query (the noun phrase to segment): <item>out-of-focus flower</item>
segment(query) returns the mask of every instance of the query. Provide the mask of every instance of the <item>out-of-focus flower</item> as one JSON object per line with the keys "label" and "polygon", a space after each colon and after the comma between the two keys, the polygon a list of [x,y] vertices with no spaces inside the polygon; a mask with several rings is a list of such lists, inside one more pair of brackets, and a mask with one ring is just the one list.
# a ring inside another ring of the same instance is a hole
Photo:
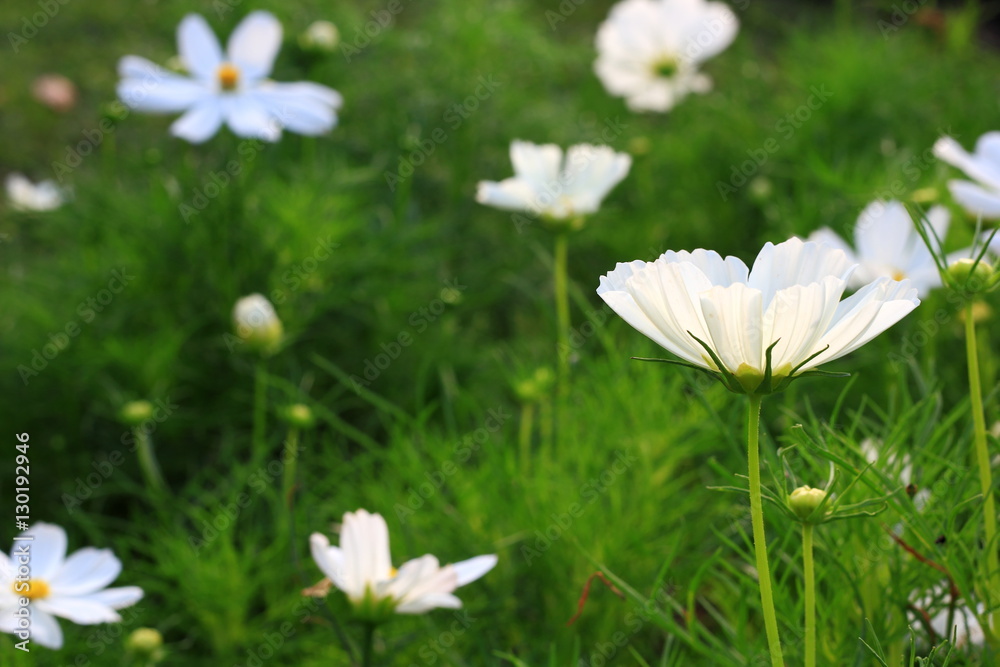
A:
{"label": "out-of-focus flower", "polygon": [[238,136],[274,141],[279,139],[283,129],[306,135],[318,135],[329,131],[337,122],[336,110],[342,105],[341,95],[331,88],[310,82],[278,83],[267,79],[282,41],[282,28],[276,18],[268,12],[256,11],[249,14],[237,27],[229,39],[225,53],[206,22],[200,15],[190,14],[183,19],[178,29],[178,50],[191,78],[173,73],[137,56],[126,56],[119,61],[118,97],[127,105],[137,110],[151,112],[185,112],[170,128],[174,135],[194,143],[201,143],[215,134],[224,122]]}
{"label": "out-of-focus flower", "polygon": [[253,349],[264,354],[269,354],[273,352],[279,347],[283,337],[283,326],[272,305],[263,295],[255,293],[238,300],[233,311],[233,318],[236,334]]}
{"label": "out-of-focus flower", "polygon": [[[48,648],[59,649],[63,643],[63,635],[55,615],[81,625],[121,622],[121,617],[115,610],[133,605],[143,597],[143,590],[134,586],[107,588],[120,574],[122,566],[110,549],[83,548],[66,557],[67,539],[65,531],[61,527],[45,523],[37,523],[22,534],[23,540],[16,541],[10,557],[0,551],[0,631],[10,633],[28,630],[30,640]],[[30,613],[29,620],[18,615],[18,610],[27,608]]]}
{"label": "out-of-focus flower", "polygon": [[138,628],[125,639],[125,646],[127,651],[138,658],[146,665],[155,664],[163,660],[165,653],[163,646],[163,638],[160,632],[152,628]]}
{"label": "out-of-focus flower", "polygon": [[631,157],[623,153],[617,153],[609,147],[586,144],[575,145],[566,150],[565,160],[561,148],[553,144],[538,145],[528,142],[515,140],[511,145],[510,154],[515,176],[499,182],[483,181],[479,182],[476,198],[479,203],[506,210],[525,211],[544,217],[559,220],[578,218],[597,211],[603,199],[627,174],[631,165]]}
{"label": "out-of-focus flower", "polygon": [[59,208],[67,199],[67,193],[53,181],[47,180],[35,184],[23,175],[19,173],[13,173],[7,176],[5,184],[8,199],[15,210],[24,211],[49,211]]}
{"label": "out-of-focus flower", "polygon": [[32,96],[39,102],[53,110],[61,113],[69,111],[76,105],[78,97],[77,89],[73,82],[64,76],[56,74],[45,74],[34,79],[31,88]]}
{"label": "out-of-focus flower", "polygon": [[451,594],[455,589],[477,580],[491,570],[497,563],[496,555],[484,555],[441,567],[436,557],[427,555],[406,562],[397,570],[391,565],[388,529],[382,516],[361,510],[344,514],[340,538],[340,548],[331,546],[327,537],[320,533],[313,533],[310,539],[312,557],[318,566],[334,585],[348,596],[359,618],[371,622],[384,622],[394,614],[420,614],[435,608],[461,608],[461,600]]}
{"label": "out-of-focus flower", "polygon": [[842,250],[794,238],[777,245],[767,243],[757,256],[751,271],[738,257],[722,258],[717,252],[704,250],[667,252],[654,262],[619,263],[616,269],[601,278],[598,295],[627,322],[689,365],[715,374],[732,391],[751,394],[782,390],[791,379],[856,350],[912,311],[920,302],[910,282],[879,278],[846,299],[840,300],[855,267]]}
{"label": "out-of-focus flower", "polygon": [[738,32],[738,21],[734,13],[724,3],[701,0],[624,0],[614,6],[597,33],[598,58],[595,64],[595,72],[610,94],[624,97],[629,108],[636,111],[668,111],[691,92],[702,93],[711,90],[711,79],[698,71],[700,64],[728,47]]}
{"label": "out-of-focus flower", "polygon": [[324,20],[317,20],[310,24],[304,32],[299,36],[299,43],[302,48],[308,50],[329,52],[334,50],[340,42],[340,34],[338,29],[334,23]]}
{"label": "out-of-focus flower", "polygon": [[933,151],[938,158],[960,169],[974,181],[952,180],[948,182],[949,189],[957,202],[972,214],[989,219],[1000,218],[1000,132],[994,131],[983,135],[977,140],[974,153],[970,154],[956,141],[950,137],[942,137],[934,144]]}
{"label": "out-of-focus flower", "polygon": [[928,594],[914,603],[915,607],[929,613],[931,626],[939,641],[951,641],[954,633],[955,646],[960,647],[968,645],[983,646],[986,638],[978,618],[986,611],[983,603],[978,603],[978,613],[960,600],[954,601],[954,610],[950,609],[948,597],[949,584],[943,582]]}
{"label": "out-of-focus flower", "polygon": [[[808,237],[809,241],[826,244],[844,251],[850,261],[859,265],[849,279],[849,288],[856,289],[881,277],[889,277],[895,280],[909,279],[917,290],[920,297],[924,297],[934,288],[941,286],[941,277],[933,256],[921,237],[904,205],[897,201],[877,201],[868,205],[861,213],[854,228],[854,243],[856,250],[829,228],[825,227],[814,232]],[[927,214],[927,220],[937,238],[943,241],[949,228],[950,214],[943,206],[934,206]]]}

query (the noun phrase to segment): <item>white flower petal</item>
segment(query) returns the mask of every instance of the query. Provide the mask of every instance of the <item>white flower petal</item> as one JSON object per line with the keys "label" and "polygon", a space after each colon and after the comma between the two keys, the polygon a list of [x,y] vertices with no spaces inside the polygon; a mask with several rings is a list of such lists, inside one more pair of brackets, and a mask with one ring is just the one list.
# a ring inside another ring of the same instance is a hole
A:
{"label": "white flower petal", "polygon": [[845,253],[835,248],[820,244],[804,242],[796,237],[777,245],[768,242],[759,253],[749,274],[748,285],[761,290],[763,294],[763,305],[766,310],[777,291],[794,285],[806,285],[817,282],[830,275],[838,276],[847,280],[853,267]]}
{"label": "white flower petal", "polygon": [[455,572],[457,579],[456,587],[460,587],[479,579],[495,567],[498,561],[498,556],[492,555],[483,555],[455,563],[450,566]]}
{"label": "white flower petal", "polygon": [[193,143],[201,143],[212,137],[218,130],[223,122],[222,106],[217,98],[207,98],[199,102],[172,124],[170,129],[173,135]]}
{"label": "white flower petal", "polygon": [[269,12],[258,10],[252,12],[245,17],[230,36],[227,46],[228,59],[238,67],[245,78],[253,80],[267,76],[271,71],[282,41],[282,28],[280,22]]}
{"label": "white flower petal", "polygon": [[125,586],[123,587],[110,588],[79,596],[78,595],[77,599],[88,601],[115,609],[120,609],[131,606],[135,604],[144,597],[144,592],[140,587],[134,586]]}
{"label": "white flower petal", "polygon": [[30,536],[34,539],[16,542],[11,552],[11,558],[19,565],[20,561],[16,555],[18,546],[27,544],[30,550],[29,557],[30,576],[34,579],[50,580],[57,574],[65,559],[67,544],[67,539],[65,531],[57,525],[39,522],[23,533],[22,536]]}
{"label": "white flower petal", "polygon": [[332,581],[335,586],[346,593],[351,594],[355,592],[346,588],[343,575],[344,567],[344,554],[338,547],[331,546],[327,537],[320,533],[313,533],[310,538],[310,546],[312,557],[323,574]]}
{"label": "white flower petal", "polygon": [[249,94],[245,94],[226,101],[223,111],[227,125],[237,136],[275,142],[280,138],[282,129],[281,123],[269,111],[266,106]]}
{"label": "white flower petal", "polygon": [[533,184],[552,187],[557,184],[563,154],[561,149],[553,144],[537,145],[524,141],[516,140],[511,143],[510,158],[517,178]]}
{"label": "white flower petal", "polygon": [[122,564],[110,549],[97,549],[90,546],[72,553],[56,574],[48,583],[53,595],[64,596],[75,596],[94,592],[111,584],[120,575]]}
{"label": "white flower petal", "polygon": [[63,647],[63,635],[60,626],[53,616],[43,611],[33,604],[30,608],[30,640],[46,648],[57,650]]}
{"label": "white flower petal", "polygon": [[79,625],[89,625],[101,623],[112,623],[121,621],[120,615],[108,606],[92,600],[80,597],[51,597],[34,601],[33,608],[46,613],[65,618]]}
{"label": "white flower petal", "polygon": [[980,215],[984,218],[989,219],[1000,218],[1000,192],[985,188],[971,181],[957,180],[950,180],[947,185],[953,197],[960,205],[974,215]]}
{"label": "white flower petal", "polygon": [[736,283],[726,287],[717,286],[700,294],[701,308],[710,336],[705,342],[716,352],[727,369],[734,374],[741,370],[741,365],[746,364],[758,371],[763,372],[762,321],[762,295],[760,291],[749,287],[743,283]]}
{"label": "white flower petal", "polygon": [[510,178],[500,182],[480,181],[477,187],[476,202],[504,210],[527,211],[538,214],[542,211],[538,206],[537,194],[534,189],[522,181],[515,178]]}
{"label": "white flower petal", "polygon": [[380,583],[390,580],[392,568],[390,557],[388,529],[382,515],[369,513],[363,509],[359,509],[356,513],[345,513],[341,532],[340,545],[344,555],[344,578],[346,586],[360,596],[364,593],[366,586],[377,588]]}
{"label": "white flower petal", "polygon": [[119,63],[119,73],[123,78],[117,86],[117,94],[120,100],[130,108],[146,112],[174,112],[186,109],[208,94],[209,90],[203,83],[174,74],[145,59],[134,56],[125,56]]}
{"label": "white flower petal", "polygon": [[772,351],[772,370],[789,372],[822,348],[816,344],[827,330],[836,313],[837,308],[847,283],[837,276],[827,276],[819,282],[805,285],[794,285],[778,291],[764,316],[764,346],[777,342]]}
{"label": "white flower petal", "polygon": [[[972,155],[965,151],[960,144],[950,137],[942,137],[933,145],[933,152],[940,159],[960,169],[973,179],[994,190],[1000,190],[1000,163],[996,155],[997,151],[993,149],[996,140],[993,138],[987,139],[983,145],[986,150],[985,154],[978,154],[979,145],[977,143],[977,155]],[[989,133],[979,139],[982,143],[986,137],[998,133]]]}
{"label": "white flower petal", "polygon": [[597,211],[601,202],[607,195],[627,174],[631,165],[631,157],[625,154],[617,153],[607,146],[595,146],[587,144],[580,144],[569,148],[566,155],[566,165],[563,179],[565,183],[564,192],[571,200],[574,214],[589,214]]}
{"label": "white flower petal", "polygon": [[286,128],[297,133],[310,136],[315,136],[327,133],[336,125],[337,120],[336,107],[316,97],[272,89],[277,86],[272,86],[265,90],[255,91],[255,97],[266,106],[270,115],[280,128]]}
{"label": "white flower petal", "polygon": [[462,607],[462,601],[452,594],[436,592],[438,593],[428,593],[417,598],[409,599],[401,604],[396,608],[396,612],[402,614],[420,614],[438,608],[444,608],[457,609]]}
{"label": "white flower petal", "polygon": [[223,61],[222,51],[217,39],[205,20],[202,16],[195,14],[188,14],[181,22],[178,29],[178,52],[188,70],[203,81],[214,81],[219,67]]}

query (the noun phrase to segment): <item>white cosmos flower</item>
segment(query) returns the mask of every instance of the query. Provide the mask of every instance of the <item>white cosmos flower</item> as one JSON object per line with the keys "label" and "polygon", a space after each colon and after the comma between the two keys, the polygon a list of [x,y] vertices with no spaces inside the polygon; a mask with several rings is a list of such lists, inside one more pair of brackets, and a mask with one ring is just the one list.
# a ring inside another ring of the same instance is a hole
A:
{"label": "white cosmos flower", "polygon": [[135,56],[126,56],[120,60],[118,69],[122,79],[118,85],[118,96],[127,105],[137,110],[151,112],[185,112],[170,128],[174,135],[194,143],[203,142],[215,134],[224,121],[237,136],[276,141],[284,128],[304,135],[318,135],[329,131],[337,121],[336,110],[343,104],[340,94],[325,86],[309,82],[277,83],[267,79],[282,41],[282,26],[272,14],[262,11],[253,11],[239,24],[229,39],[225,53],[206,22],[200,15],[190,14],[183,19],[178,29],[178,47],[181,59],[190,73],[190,78],[166,70],[145,59]]}
{"label": "white cosmos flower", "polygon": [[500,182],[484,181],[479,182],[476,198],[479,203],[506,210],[524,211],[555,219],[575,218],[596,212],[605,196],[627,175],[631,165],[631,157],[623,153],[617,153],[609,147],[586,144],[574,145],[567,150],[564,158],[562,148],[553,144],[537,145],[529,142],[514,140],[509,149],[515,175]]}
{"label": "white cosmos flower", "polygon": [[724,3],[701,0],[624,0],[613,6],[608,18],[599,27],[596,42],[598,55],[594,70],[610,94],[624,97],[629,108],[635,111],[668,111],[691,92],[703,93],[711,90],[711,79],[697,70],[700,64],[728,47],[738,32],[738,21],[734,13]]}
{"label": "white cosmos flower", "polygon": [[48,179],[35,184],[23,175],[19,173],[13,173],[7,176],[5,183],[7,196],[13,208],[20,211],[49,211],[59,208],[66,200],[68,194],[54,182]]}
{"label": "white cosmos flower", "polygon": [[406,562],[397,570],[391,565],[388,529],[382,516],[362,510],[344,515],[340,537],[340,548],[331,546],[327,537],[319,533],[311,534],[310,543],[312,556],[321,571],[348,597],[360,616],[373,621],[386,620],[392,613],[417,614],[436,608],[461,608],[462,602],[451,593],[456,589],[478,579],[491,570],[497,563],[496,555],[484,555],[441,567],[436,557],[427,555]]}
{"label": "white cosmos flower", "polygon": [[[826,244],[843,250],[851,262],[859,264],[849,280],[849,288],[856,289],[881,277],[890,277],[896,280],[909,279],[922,298],[932,289],[941,286],[941,277],[933,257],[920,235],[904,205],[897,201],[877,201],[868,205],[859,216],[853,234],[856,251],[831,229],[824,227],[808,236],[809,241]],[[944,240],[950,222],[950,214],[943,206],[934,206],[927,214],[927,220],[938,240]]]}
{"label": "white cosmos flower", "polygon": [[993,131],[982,135],[976,142],[975,152],[971,154],[964,150],[960,144],[951,137],[942,137],[934,145],[933,152],[940,159],[960,169],[974,181],[952,180],[948,183],[950,191],[957,202],[972,214],[989,219],[1000,218],[1000,132]]}
{"label": "white cosmos flower", "polygon": [[0,632],[15,633],[21,631],[18,613],[21,598],[28,599],[30,641],[52,649],[62,648],[63,636],[55,615],[82,625],[121,622],[121,617],[115,610],[133,605],[143,597],[143,590],[134,586],[107,588],[120,574],[122,566],[110,549],[83,548],[66,557],[67,542],[66,533],[60,526],[44,523],[37,523],[21,535],[34,539],[15,541],[10,557],[0,551]]}
{"label": "white cosmos flower", "polygon": [[[688,364],[717,373],[731,390],[756,394],[781,389],[788,380],[857,349],[909,313],[920,303],[909,280],[898,282],[886,277],[876,280],[846,299],[840,300],[855,267],[842,250],[794,238],[777,245],[767,243],[757,256],[751,271],[738,257],[722,258],[717,252],[705,250],[667,252],[654,262],[636,261],[618,264],[615,270],[602,277],[597,292],[625,321]],[[767,349],[771,349],[771,388],[766,386]]]}

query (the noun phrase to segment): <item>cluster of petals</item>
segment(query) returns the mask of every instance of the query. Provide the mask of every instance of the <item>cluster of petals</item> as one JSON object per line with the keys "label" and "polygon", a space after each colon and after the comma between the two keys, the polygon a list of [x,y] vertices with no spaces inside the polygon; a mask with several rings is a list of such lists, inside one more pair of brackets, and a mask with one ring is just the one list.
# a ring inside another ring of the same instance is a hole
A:
{"label": "cluster of petals", "polygon": [[410,560],[396,569],[391,564],[388,529],[383,516],[360,509],[345,514],[342,523],[339,547],[330,545],[329,539],[321,533],[313,533],[310,539],[311,553],[318,567],[337,588],[344,592],[356,608],[382,609],[401,614],[420,614],[435,608],[461,608],[461,600],[452,594],[454,590],[478,579],[491,570],[497,563],[496,555],[483,555],[442,567],[434,555],[426,555]]}
{"label": "cluster of petals", "polygon": [[601,279],[597,294],[633,327],[687,363],[707,370],[734,375],[750,394],[768,371],[772,377],[790,378],[854,351],[901,319],[918,305],[917,291],[908,280],[898,281],[886,277],[875,279],[847,298],[842,298],[856,266],[841,249],[794,238],[777,245],[766,243],[750,270],[740,259],[706,250],[667,252],[655,261],[622,263]]}
{"label": "cluster of petals", "polygon": [[224,51],[203,17],[192,13],[183,19],[178,29],[178,48],[181,60],[191,76],[178,75],[138,56],[126,56],[119,61],[118,97],[127,105],[136,110],[161,113],[184,112],[171,126],[172,134],[193,143],[203,142],[213,136],[224,123],[238,136],[276,142],[284,129],[301,134],[316,135],[327,133],[336,123],[338,110],[343,102],[340,94],[328,87],[311,82],[279,83],[268,79],[282,40],[282,27],[274,16],[264,11],[253,11],[239,24],[231,36]]}
{"label": "cluster of petals", "polygon": [[977,140],[974,152],[970,154],[957,141],[950,137],[942,137],[934,145],[933,152],[940,159],[962,170],[971,180],[952,179],[948,184],[951,194],[960,205],[972,214],[987,219],[1000,218],[1000,132],[994,131],[983,135]]}
{"label": "cluster of petals", "polygon": [[514,140],[510,148],[510,156],[515,175],[500,182],[486,181],[479,182],[476,198],[479,203],[506,210],[530,212],[536,215],[559,220],[584,216],[596,212],[605,196],[626,176],[631,166],[631,157],[602,145],[579,144],[570,147],[565,154],[559,146],[552,144],[538,145],[524,141]]}
{"label": "cluster of petals", "polygon": [[690,93],[703,93],[712,89],[711,79],[699,71],[700,65],[729,46],[738,32],[738,19],[725,3],[701,0],[624,0],[614,6],[598,31],[596,41],[598,57],[595,63],[595,72],[609,93],[624,98],[629,108],[635,111],[668,111]]}

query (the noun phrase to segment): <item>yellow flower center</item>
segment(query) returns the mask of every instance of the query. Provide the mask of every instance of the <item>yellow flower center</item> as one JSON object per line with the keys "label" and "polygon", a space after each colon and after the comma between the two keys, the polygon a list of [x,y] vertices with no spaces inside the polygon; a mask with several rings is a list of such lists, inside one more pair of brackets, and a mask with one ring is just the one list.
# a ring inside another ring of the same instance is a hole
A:
{"label": "yellow flower center", "polygon": [[217,69],[217,75],[221,89],[229,91],[234,90],[237,86],[240,75],[239,71],[232,63],[224,63]]}
{"label": "yellow flower center", "polygon": [[50,589],[47,583],[42,580],[34,579],[26,581],[17,581],[13,584],[12,588],[16,596],[26,597],[31,600],[37,600],[47,598],[50,594]]}
{"label": "yellow flower center", "polygon": [[679,68],[678,63],[674,58],[669,57],[665,57],[653,63],[652,69],[655,76],[663,78],[669,78],[675,76],[678,72]]}
{"label": "yellow flower center", "polygon": [[390,578],[394,578],[397,576],[398,572],[397,568],[393,567],[390,570]]}
{"label": "yellow flower center", "polygon": [[895,270],[892,275],[892,279],[896,281],[901,281],[906,278],[906,274],[900,270]]}

